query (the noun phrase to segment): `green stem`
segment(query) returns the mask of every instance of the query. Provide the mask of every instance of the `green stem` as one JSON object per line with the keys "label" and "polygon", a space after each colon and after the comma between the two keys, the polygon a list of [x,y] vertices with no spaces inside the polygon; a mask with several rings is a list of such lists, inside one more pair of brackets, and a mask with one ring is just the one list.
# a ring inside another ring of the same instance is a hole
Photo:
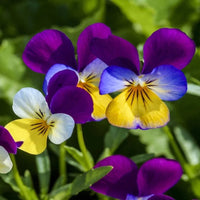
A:
{"label": "green stem", "polygon": [[82,153],[85,159],[88,169],[88,170],[92,168],[93,167],[91,162],[90,161],[89,154],[88,156],[88,151],[87,149],[84,141],[82,128],[81,124],[77,124],[77,134],[79,146]]}
{"label": "green stem", "polygon": [[20,190],[20,193],[22,197],[24,197],[25,200],[32,200],[32,199],[29,193],[26,188],[26,187],[23,183],[20,175],[18,170],[15,158],[13,154],[10,154],[11,159],[13,164],[13,172],[15,180]]}
{"label": "green stem", "polygon": [[66,142],[62,142],[64,143],[60,144],[60,149],[59,164],[59,169],[60,175],[63,179],[63,183],[64,185],[67,181],[67,177],[66,173],[67,169],[65,158],[66,160],[66,151],[64,147],[66,144]]}
{"label": "green stem", "polygon": [[188,176],[189,178],[193,178],[194,176],[193,170],[191,169],[187,163],[187,162],[184,157],[175,140],[174,136],[170,130],[168,126],[164,126],[166,127],[163,127],[163,129],[167,135],[169,139],[169,141],[174,152],[175,156],[182,166],[185,172]]}

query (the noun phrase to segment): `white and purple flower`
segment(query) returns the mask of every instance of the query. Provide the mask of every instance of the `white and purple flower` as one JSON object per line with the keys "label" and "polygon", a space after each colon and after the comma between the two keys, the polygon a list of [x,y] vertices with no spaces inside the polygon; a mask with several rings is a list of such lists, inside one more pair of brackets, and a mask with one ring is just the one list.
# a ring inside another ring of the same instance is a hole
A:
{"label": "white and purple flower", "polygon": [[7,129],[2,126],[0,126],[0,173],[4,173],[3,174],[7,173],[11,170],[13,165],[9,155],[9,153],[14,154],[18,153],[17,152],[17,149],[20,145],[21,147],[22,142],[15,142],[11,135],[10,134]]}
{"label": "white and purple flower", "polygon": [[77,44],[77,50],[78,62],[76,62],[73,45],[67,36],[63,33],[57,30],[45,30],[37,34],[30,40],[25,49],[23,55],[23,61],[29,68],[36,72],[46,74],[43,89],[46,95],[46,99],[48,103],[52,113],[65,113],[72,116],[76,123],[84,123],[90,120],[100,120],[105,118],[105,111],[108,104],[113,99],[108,95],[100,95],[98,87],[101,73],[108,66],[91,53],[90,48],[90,43],[94,37],[103,39],[108,37],[111,33],[110,29],[105,25],[101,23],[97,23],[87,27],[80,35]]}

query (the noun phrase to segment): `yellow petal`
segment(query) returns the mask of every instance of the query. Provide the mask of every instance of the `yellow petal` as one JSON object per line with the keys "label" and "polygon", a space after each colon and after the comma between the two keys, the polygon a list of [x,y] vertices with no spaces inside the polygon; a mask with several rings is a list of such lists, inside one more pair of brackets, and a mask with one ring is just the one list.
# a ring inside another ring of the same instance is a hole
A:
{"label": "yellow petal", "polygon": [[114,99],[112,101],[108,106],[106,113],[109,122],[113,125],[126,128],[139,128],[144,129],[155,128],[163,126],[169,121],[169,111],[167,107],[163,101],[154,93],[149,89],[145,87],[143,88],[139,86],[137,87],[129,87]]}
{"label": "yellow petal", "polygon": [[28,153],[37,155],[38,154],[42,153],[45,149],[47,144],[48,128],[46,125],[45,121],[40,119],[17,119],[19,120],[15,120],[7,124],[5,127],[11,134],[15,141],[23,141],[23,143],[20,148],[22,150]]}
{"label": "yellow petal", "polygon": [[105,114],[108,105],[111,101],[112,99],[109,94],[104,95],[100,95],[99,93],[99,89],[95,85],[88,83],[81,83],[83,84],[79,84],[78,86],[84,89],[91,95],[93,101],[93,105],[94,111],[93,109],[92,117],[96,120],[100,120],[106,117]]}

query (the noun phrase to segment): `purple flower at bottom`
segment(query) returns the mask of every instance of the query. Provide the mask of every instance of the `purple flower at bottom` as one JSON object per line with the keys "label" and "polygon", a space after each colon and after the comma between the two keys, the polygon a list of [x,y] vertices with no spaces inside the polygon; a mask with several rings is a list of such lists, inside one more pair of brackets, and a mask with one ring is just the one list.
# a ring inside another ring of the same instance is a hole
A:
{"label": "purple flower at bottom", "polygon": [[134,162],[130,159],[124,156],[120,155],[115,155],[106,158],[98,162],[93,168],[97,168],[103,166],[111,166],[114,168],[107,175],[91,186],[91,189],[99,193],[119,199],[124,200],[174,200],[173,198],[163,194],[179,181],[181,177],[183,172],[181,166],[177,161],[169,159],[161,158],[155,158],[150,160],[146,162],[141,166],[139,170]]}
{"label": "purple flower at bottom", "polygon": [[7,129],[6,129],[2,126],[0,126],[0,173],[7,173],[11,170],[13,165],[9,155],[9,153],[14,154],[18,153],[17,152],[17,148],[21,146],[22,142],[15,142],[11,135],[10,134]]}

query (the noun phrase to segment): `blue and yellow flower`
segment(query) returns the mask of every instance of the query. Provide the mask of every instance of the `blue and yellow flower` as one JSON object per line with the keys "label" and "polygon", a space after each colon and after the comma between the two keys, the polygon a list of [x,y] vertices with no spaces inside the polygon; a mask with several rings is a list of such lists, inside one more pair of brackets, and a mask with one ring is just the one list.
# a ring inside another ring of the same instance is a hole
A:
{"label": "blue and yellow flower", "polygon": [[106,39],[94,39],[92,42],[91,47],[93,54],[110,66],[104,70],[101,77],[100,86],[100,93],[105,94],[115,92],[121,92],[109,104],[106,111],[106,116],[111,124],[116,126],[134,129],[138,128],[145,129],[161,127],[167,124],[169,120],[169,111],[166,105],[162,100],[167,101],[173,101],[182,97],[187,92],[187,81],[181,69],[185,67],[191,60],[195,52],[195,46],[193,41],[184,33],[177,29],[162,28],[153,33],[146,41],[143,48],[144,59],[142,63],[142,69],[141,69],[139,57],[138,53],[135,47],[127,41],[117,36],[111,35]]}

